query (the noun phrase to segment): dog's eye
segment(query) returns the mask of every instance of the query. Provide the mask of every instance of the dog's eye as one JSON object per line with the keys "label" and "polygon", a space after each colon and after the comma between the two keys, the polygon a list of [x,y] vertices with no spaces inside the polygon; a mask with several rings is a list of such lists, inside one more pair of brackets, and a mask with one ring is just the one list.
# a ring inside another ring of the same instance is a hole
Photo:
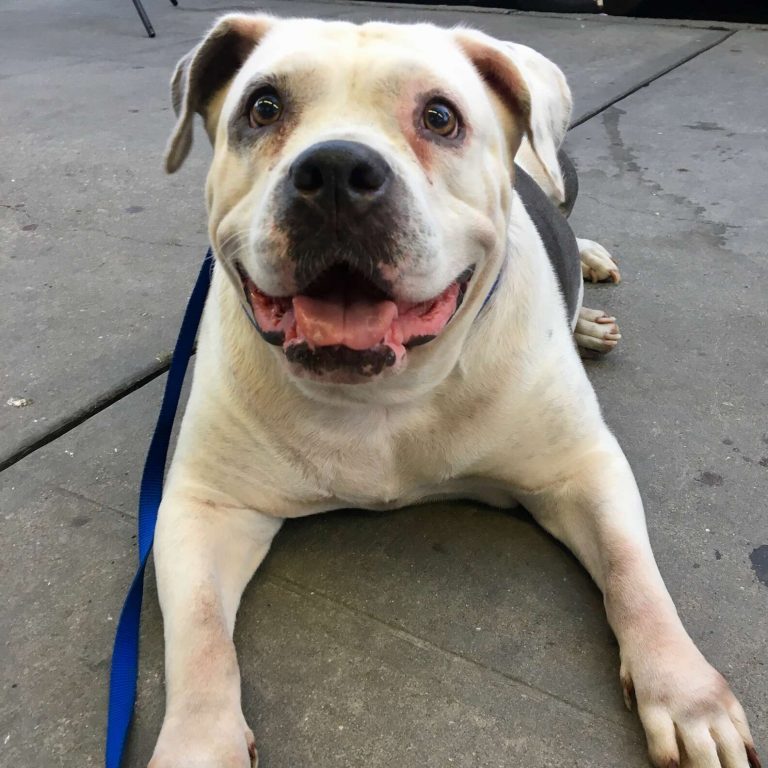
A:
{"label": "dog's eye", "polygon": [[431,101],[425,108],[423,114],[423,123],[425,128],[441,137],[452,138],[458,134],[459,122],[456,113],[451,107],[444,103],[439,101]]}
{"label": "dog's eye", "polygon": [[261,92],[253,101],[249,113],[249,120],[252,128],[257,128],[270,125],[278,121],[282,115],[283,109],[282,101],[275,91]]}

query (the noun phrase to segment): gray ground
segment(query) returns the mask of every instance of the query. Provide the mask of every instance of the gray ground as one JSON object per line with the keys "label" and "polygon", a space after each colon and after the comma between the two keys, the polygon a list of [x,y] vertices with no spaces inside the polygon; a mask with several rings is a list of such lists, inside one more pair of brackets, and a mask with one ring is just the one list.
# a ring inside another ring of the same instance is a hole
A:
{"label": "gray ground", "polygon": [[[137,482],[181,312],[206,243],[202,182],[209,151],[201,140],[189,165],[174,178],[161,175],[160,157],[172,120],[165,86],[173,64],[226,5],[214,0],[183,0],[180,10],[158,0],[147,2],[159,38],[147,40],[130,2],[16,0],[0,8],[0,275],[0,504],[4,550],[0,565],[5,612],[1,628],[0,766],[90,766],[102,761],[107,671],[115,620],[134,568]],[[538,48],[564,67],[576,96],[575,123],[567,144],[580,170],[581,194],[572,220],[579,234],[599,240],[619,257],[624,280],[619,287],[587,287],[587,303],[617,314],[624,336],[617,353],[588,366],[606,415],[633,463],[647,506],[650,530],[662,571],[694,640],[730,680],[749,713],[758,746],[768,750],[768,389],[767,130],[768,31],[513,14],[334,2],[273,2],[261,5],[295,15],[465,22]],[[432,505],[385,515],[349,512],[287,524],[246,595],[237,628],[246,713],[258,738],[263,768],[318,766],[644,766],[643,736],[634,716],[624,711],[617,683],[617,649],[603,616],[600,595],[572,557],[522,515],[467,504]],[[151,577],[145,607],[139,704],[127,765],[142,766],[150,754],[163,707],[161,622]],[[12,397],[32,401],[24,407],[5,404]]]}

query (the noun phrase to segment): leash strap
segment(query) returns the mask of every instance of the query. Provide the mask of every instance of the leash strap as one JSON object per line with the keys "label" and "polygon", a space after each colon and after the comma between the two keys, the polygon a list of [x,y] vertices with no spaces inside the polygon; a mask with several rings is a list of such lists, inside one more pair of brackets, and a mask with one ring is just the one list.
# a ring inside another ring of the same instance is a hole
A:
{"label": "leash strap", "polygon": [[209,247],[187,305],[170,366],[161,407],[146,459],[141,482],[138,515],[138,543],[139,565],[123,606],[117,626],[113,650],[110,675],[105,762],[106,768],[119,768],[132,718],[137,688],[140,619],[145,568],[152,547],[158,511],[161,502],[164,474],[171,433],[189,360],[193,351],[196,335],[210,284],[213,261],[212,251]]}

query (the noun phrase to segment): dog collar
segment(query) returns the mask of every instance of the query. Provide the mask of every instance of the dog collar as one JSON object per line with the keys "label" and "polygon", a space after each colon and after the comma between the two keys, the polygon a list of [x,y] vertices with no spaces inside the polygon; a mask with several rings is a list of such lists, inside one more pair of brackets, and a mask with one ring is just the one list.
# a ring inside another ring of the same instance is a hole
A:
{"label": "dog collar", "polygon": [[481,307],[480,312],[484,310],[491,300],[499,285],[502,277],[503,267],[502,267],[488,293]]}
{"label": "dog collar", "polygon": [[495,279],[477,315],[478,316],[484,311],[491,301],[498,288],[505,273],[507,258],[505,258]]}

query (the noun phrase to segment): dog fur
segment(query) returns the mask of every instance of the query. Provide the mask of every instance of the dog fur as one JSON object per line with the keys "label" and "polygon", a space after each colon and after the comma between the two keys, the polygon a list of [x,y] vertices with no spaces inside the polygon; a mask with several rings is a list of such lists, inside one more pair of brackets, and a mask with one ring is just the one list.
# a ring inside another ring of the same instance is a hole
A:
{"label": "dog fur", "polygon": [[[503,507],[521,502],[544,528],[574,551],[604,594],[607,617],[620,645],[620,677],[629,707],[636,706],[646,732],[651,761],[660,768],[678,766],[683,755],[694,768],[758,766],[745,714],[722,676],[708,664],[683,627],[653,558],[638,489],[624,454],[605,423],[573,341],[572,324],[541,238],[512,183],[517,161],[557,205],[566,203],[565,185],[557,154],[569,122],[571,99],[566,80],[555,65],[525,46],[504,43],[472,30],[378,23],[360,25],[233,14],[220,19],[201,44],[180,61],[171,86],[179,119],[169,144],[166,167],[177,171],[191,147],[194,116],[200,113],[214,150],[206,187],[210,238],[217,260],[200,334],[193,383],[157,524],[155,558],[166,641],[167,712],[151,763],[152,768],[245,768],[256,761],[256,746],[241,709],[239,673],[232,635],[239,599],[284,519],[348,507],[385,510],[434,499],[471,498]],[[282,349],[260,339],[250,320],[237,263],[267,294],[286,295],[298,290],[290,224],[282,217],[278,191],[297,155],[323,140],[349,140],[374,148],[395,172],[400,202],[388,215],[388,244],[377,268],[396,295],[418,302],[438,294],[466,268],[474,268],[462,305],[436,339],[408,350],[402,366],[375,376],[324,377],[288,361]],[[426,96],[437,93],[449,98],[464,117],[465,135],[455,146],[424,135],[414,117]],[[281,123],[267,132],[249,132],[242,119],[246,95],[265,78],[292,97]],[[595,279],[612,278],[613,261],[598,245],[581,240],[582,259],[588,250]],[[600,313],[585,316],[581,336],[604,341],[611,323]]]}

